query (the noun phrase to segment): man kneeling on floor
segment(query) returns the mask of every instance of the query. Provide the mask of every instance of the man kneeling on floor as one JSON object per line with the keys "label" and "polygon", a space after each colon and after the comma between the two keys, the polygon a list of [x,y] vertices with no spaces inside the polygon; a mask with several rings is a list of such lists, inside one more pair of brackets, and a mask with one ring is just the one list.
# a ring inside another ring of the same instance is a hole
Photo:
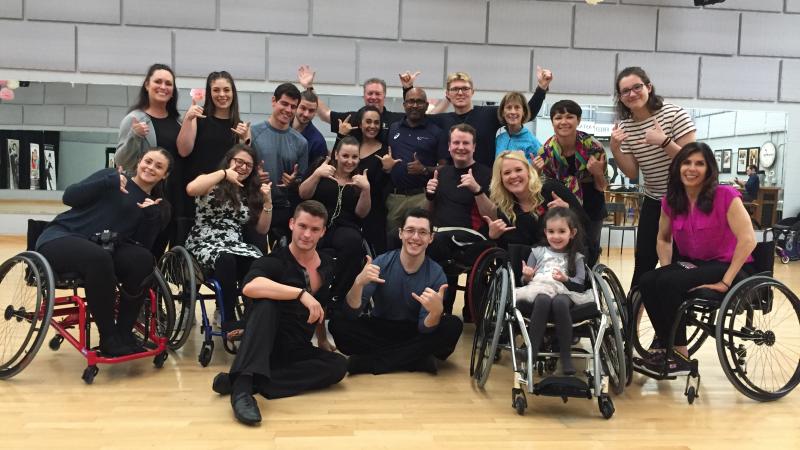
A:
{"label": "man kneeling on floor", "polygon": [[219,373],[214,379],[212,389],[219,394],[231,394],[231,402],[236,420],[251,425],[261,422],[260,412],[253,394],[257,392],[270,399],[292,396],[314,389],[321,389],[339,382],[346,375],[347,361],[345,357],[313,346],[311,340],[316,324],[324,322],[324,305],[329,297],[329,288],[333,274],[333,262],[331,258],[316,251],[316,245],[324,233],[327,216],[325,207],[317,201],[309,200],[298,205],[289,224],[292,235],[291,243],[255,261],[245,279],[243,294],[254,301],[248,315],[244,335],[229,373]]}
{"label": "man kneeling on floor", "polygon": [[[349,355],[348,370],[349,374],[366,373],[380,374],[395,371],[425,371],[433,374],[437,373],[437,360],[445,360],[454,350],[461,333],[463,325],[459,318],[452,315],[443,315],[443,296],[447,287],[445,275],[441,267],[426,256],[426,249],[433,239],[431,222],[427,211],[417,208],[408,212],[399,231],[402,247],[379,256],[373,262],[367,257],[367,263],[348,292],[341,312],[328,323],[339,351]],[[374,305],[369,317],[358,317],[371,298]]]}

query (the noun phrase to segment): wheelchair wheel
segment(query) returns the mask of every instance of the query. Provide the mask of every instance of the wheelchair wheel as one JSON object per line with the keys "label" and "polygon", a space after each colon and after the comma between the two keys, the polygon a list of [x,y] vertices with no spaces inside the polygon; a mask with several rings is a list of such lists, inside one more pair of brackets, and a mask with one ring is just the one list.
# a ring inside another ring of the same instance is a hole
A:
{"label": "wheelchair wheel", "polygon": [[484,310],[484,303],[491,280],[497,269],[500,265],[504,264],[507,259],[506,253],[502,248],[492,247],[484,250],[476,259],[470,271],[467,282],[466,295],[466,301],[476,327],[483,316],[481,314]]}
{"label": "wheelchair wheel", "polygon": [[[630,296],[632,300],[631,323],[629,327],[630,340],[633,348],[640,357],[647,357],[655,339],[655,331],[651,323],[639,291],[635,289]],[[709,336],[705,329],[713,325],[717,312],[713,310],[690,310],[686,314],[686,323],[687,349],[690,356],[697,352]],[[662,349],[666,344],[662,341],[658,344]]]}
{"label": "wheelchair wheel", "polygon": [[620,311],[623,299],[615,294],[615,289],[602,274],[614,274],[608,269],[595,271],[594,275],[600,302],[600,308],[602,313],[610,318],[609,328],[606,329],[602,338],[600,347],[601,351],[600,357],[609,379],[613,392],[618,395],[623,392],[627,379],[627,365],[624,335],[623,316]]}
{"label": "wheelchair wheel", "polygon": [[148,293],[138,319],[138,325],[134,327],[134,333],[139,341],[140,345],[147,346],[146,343],[151,339],[151,323],[150,319],[153,313],[150,294],[155,296],[155,322],[156,326],[155,333],[156,337],[169,337],[174,333],[175,323],[175,305],[171,297],[167,284],[159,270],[155,269]]}
{"label": "wheelchair wheel", "polygon": [[739,283],[732,288],[723,300],[716,325],[717,353],[724,372],[734,387],[749,398],[759,401],[772,401],[781,398],[793,390],[800,382],[800,300],[790,289],[778,280],[764,276],[756,276]]}
{"label": "wheelchair wheel", "polygon": [[480,323],[477,325],[476,338],[480,337],[477,366],[475,376],[478,386],[482,388],[487,381],[498,350],[498,344],[504,328],[506,309],[511,306],[511,298],[514,285],[511,266],[506,263],[498,269],[490,283],[485,304],[485,312]]}
{"label": "wheelchair wheel", "polygon": [[0,267],[0,307],[3,315],[0,319],[0,379],[10,378],[20,372],[32,361],[45,338],[54,309],[54,289],[55,284],[52,270],[46,260],[36,252],[23,252],[5,261]]}
{"label": "wheelchair wheel", "polygon": [[177,350],[184,345],[189,336],[189,332],[194,323],[195,304],[198,282],[194,268],[195,264],[193,259],[185,248],[178,246],[174,246],[161,257],[158,266],[173,302],[174,302],[175,320],[171,335],[167,336],[170,349]]}

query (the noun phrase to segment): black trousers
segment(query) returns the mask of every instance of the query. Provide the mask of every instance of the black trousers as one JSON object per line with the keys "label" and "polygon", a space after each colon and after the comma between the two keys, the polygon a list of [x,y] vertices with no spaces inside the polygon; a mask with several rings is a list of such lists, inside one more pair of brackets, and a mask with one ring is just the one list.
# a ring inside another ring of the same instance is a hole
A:
{"label": "black trousers", "polygon": [[254,258],[226,253],[222,253],[218,257],[215,264],[213,275],[219,283],[223,294],[223,305],[224,321],[228,322],[236,320],[235,313],[235,308],[237,301],[239,285],[246,275]]}
{"label": "black trousers", "polygon": [[372,373],[379,374],[402,370],[406,370],[416,362],[431,355],[442,361],[452,354],[461,335],[463,324],[456,316],[445,315],[432,333],[419,333],[416,322],[402,321],[393,321],[369,317],[361,317],[355,320],[337,316],[331,319],[329,327],[339,351],[347,355],[357,355],[367,357],[372,368]]}
{"label": "black trousers", "polygon": [[[692,288],[705,284],[713,284],[720,281],[729,267],[729,263],[714,261],[707,262],[699,261],[693,261],[699,267],[691,269],[685,269],[676,263],[648,272],[642,276],[639,284],[640,290],[645,307],[656,334],[665,345],[672,327],[676,320],[682,321],[677,329],[674,342],[675,346],[682,346],[687,344],[685,317],[677,317],[678,308],[683,302],[688,291]],[[739,273],[737,280],[745,276],[745,273]]]}
{"label": "black trousers", "polygon": [[254,379],[254,388],[265,397],[271,399],[293,396],[311,390],[324,388],[337,383],[343,379],[347,371],[347,360],[343,355],[316,348],[296,330],[300,329],[293,321],[300,320],[296,314],[289,313],[275,301],[267,300],[255,300],[248,312],[247,323],[242,341],[230,370],[230,375],[232,383],[239,374],[253,375]]}
{"label": "black trousers", "polygon": [[[116,284],[120,283],[123,291],[120,300],[137,303],[130,305],[120,305],[120,311],[124,310],[137,315],[144,295],[144,284],[153,272],[154,260],[149,250],[136,245],[124,243],[117,245],[113,255],[98,245],[82,237],[66,236],[47,242],[38,250],[48,261],[56,274],[75,273],[84,281],[85,298],[101,337],[109,336],[115,332],[114,308]],[[127,323],[129,318],[120,318],[120,323]]]}
{"label": "black trousers", "polygon": [[654,269],[658,262],[658,257],[656,249],[657,237],[661,212],[661,206],[660,201],[645,196],[640,209],[636,243],[634,272],[632,278],[631,289],[639,285],[640,278],[646,273]]}
{"label": "black trousers", "polygon": [[343,299],[365,264],[366,252],[362,244],[362,235],[356,228],[345,226],[335,226],[327,230],[318,247],[328,251],[336,260],[334,271],[334,282],[332,290],[332,296]]}

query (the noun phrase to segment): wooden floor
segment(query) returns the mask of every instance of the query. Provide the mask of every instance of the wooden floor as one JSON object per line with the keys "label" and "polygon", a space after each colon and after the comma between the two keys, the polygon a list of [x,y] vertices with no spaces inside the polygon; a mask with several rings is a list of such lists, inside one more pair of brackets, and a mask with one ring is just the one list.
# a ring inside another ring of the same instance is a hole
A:
{"label": "wooden floor", "polygon": [[[197,362],[200,337],[197,332],[183,349],[169,357],[163,369],[155,369],[149,359],[113,366],[102,366],[93,386],[85,385],[80,377],[85,365],[84,359],[66,343],[57,353],[44,346],[29,367],[13,379],[0,382],[0,448],[184,448],[201,449],[222,448],[343,449],[366,448],[428,449],[437,448],[668,448],[800,448],[800,391],[774,403],[757,403],[736,392],[720,369],[713,345],[709,342],[699,353],[702,381],[700,396],[692,406],[685,401],[683,380],[658,382],[636,375],[633,384],[614,400],[617,412],[611,420],[602,420],[595,400],[572,399],[565,405],[558,399],[528,396],[529,407],[525,416],[518,416],[511,407],[512,379],[508,355],[494,366],[485,390],[476,389],[468,375],[469,355],[474,327],[468,324],[455,354],[441,366],[439,376],[405,373],[378,376],[360,375],[349,377],[331,389],[287,399],[269,401],[258,397],[264,420],[260,427],[251,428],[240,425],[233,420],[228,397],[220,397],[211,391],[211,380],[218,371],[226,371],[232,359],[218,347],[210,367],[202,368]],[[628,286],[634,260],[630,251],[602,258]],[[788,265],[776,264],[776,277],[800,290],[800,261]],[[0,257],[4,260],[24,247],[22,238],[0,236]]]}

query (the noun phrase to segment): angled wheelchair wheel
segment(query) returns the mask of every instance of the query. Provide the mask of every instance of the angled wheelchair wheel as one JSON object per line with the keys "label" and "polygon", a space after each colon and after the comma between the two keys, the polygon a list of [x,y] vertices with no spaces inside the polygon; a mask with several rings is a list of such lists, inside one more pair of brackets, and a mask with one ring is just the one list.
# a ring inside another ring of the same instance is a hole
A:
{"label": "angled wheelchair wheel", "polygon": [[507,254],[502,248],[492,247],[484,250],[477,258],[470,271],[467,282],[466,295],[466,301],[474,322],[477,324],[483,318],[482,313],[484,310],[484,303],[491,280],[497,269],[507,261]]}
{"label": "angled wheelchair wheel", "polygon": [[0,320],[0,380],[12,377],[24,369],[34,358],[47,334],[54,307],[54,288],[55,284],[52,270],[46,260],[40,254],[33,252],[23,252],[5,261],[0,267],[0,306],[2,313]]}
{"label": "angled wheelchair wheel", "polygon": [[[648,315],[641,296],[638,290],[633,290],[630,296],[632,300],[631,323],[629,327],[630,340],[633,348],[639,356],[646,357],[652,347],[664,348],[666,343],[662,341],[655,343],[656,334]],[[686,325],[687,347],[690,356],[698,351],[709,336],[708,329],[713,327],[714,322],[717,312],[712,309],[702,308],[704,309],[689,309],[686,314]]]}
{"label": "angled wheelchair wheel", "polygon": [[759,401],[773,401],[781,398],[793,390],[800,382],[800,299],[785,285],[772,277],[756,276],[743,281],[733,287],[723,300],[716,325],[717,353],[724,372],[734,387],[749,398]]}
{"label": "angled wheelchair wheel", "polygon": [[605,331],[601,341],[601,358],[614,394],[621,394],[627,382],[627,367],[629,363],[625,346],[623,316],[621,312],[624,299],[619,292],[619,289],[611,284],[609,274],[613,275],[609,268],[600,267],[600,271],[595,270],[593,274],[599,297],[601,313],[609,317],[609,327]]}
{"label": "angled wheelchair wheel", "polygon": [[511,307],[513,291],[513,272],[510,265],[506,263],[498,268],[489,285],[486,301],[485,313],[481,321],[477,326],[480,332],[476,332],[476,336],[481,335],[481,341],[478,347],[480,351],[477,355],[478,361],[475,373],[475,378],[479,387],[483,388],[487,381],[493,364],[498,353],[498,346],[505,324],[506,309]]}
{"label": "angled wheelchair wheel", "polygon": [[171,296],[169,287],[159,270],[154,270],[153,284],[150,289],[156,300],[156,336],[161,337],[169,337],[174,335],[176,324],[176,316],[175,303]]}
{"label": "angled wheelchair wheel", "polygon": [[195,306],[198,284],[198,279],[194,269],[195,264],[193,259],[186,249],[180,246],[175,246],[165,253],[159,261],[158,268],[166,285],[166,290],[174,303],[175,318],[171,333],[167,336],[169,347],[174,350],[181,348],[189,337],[189,332],[194,324]]}

